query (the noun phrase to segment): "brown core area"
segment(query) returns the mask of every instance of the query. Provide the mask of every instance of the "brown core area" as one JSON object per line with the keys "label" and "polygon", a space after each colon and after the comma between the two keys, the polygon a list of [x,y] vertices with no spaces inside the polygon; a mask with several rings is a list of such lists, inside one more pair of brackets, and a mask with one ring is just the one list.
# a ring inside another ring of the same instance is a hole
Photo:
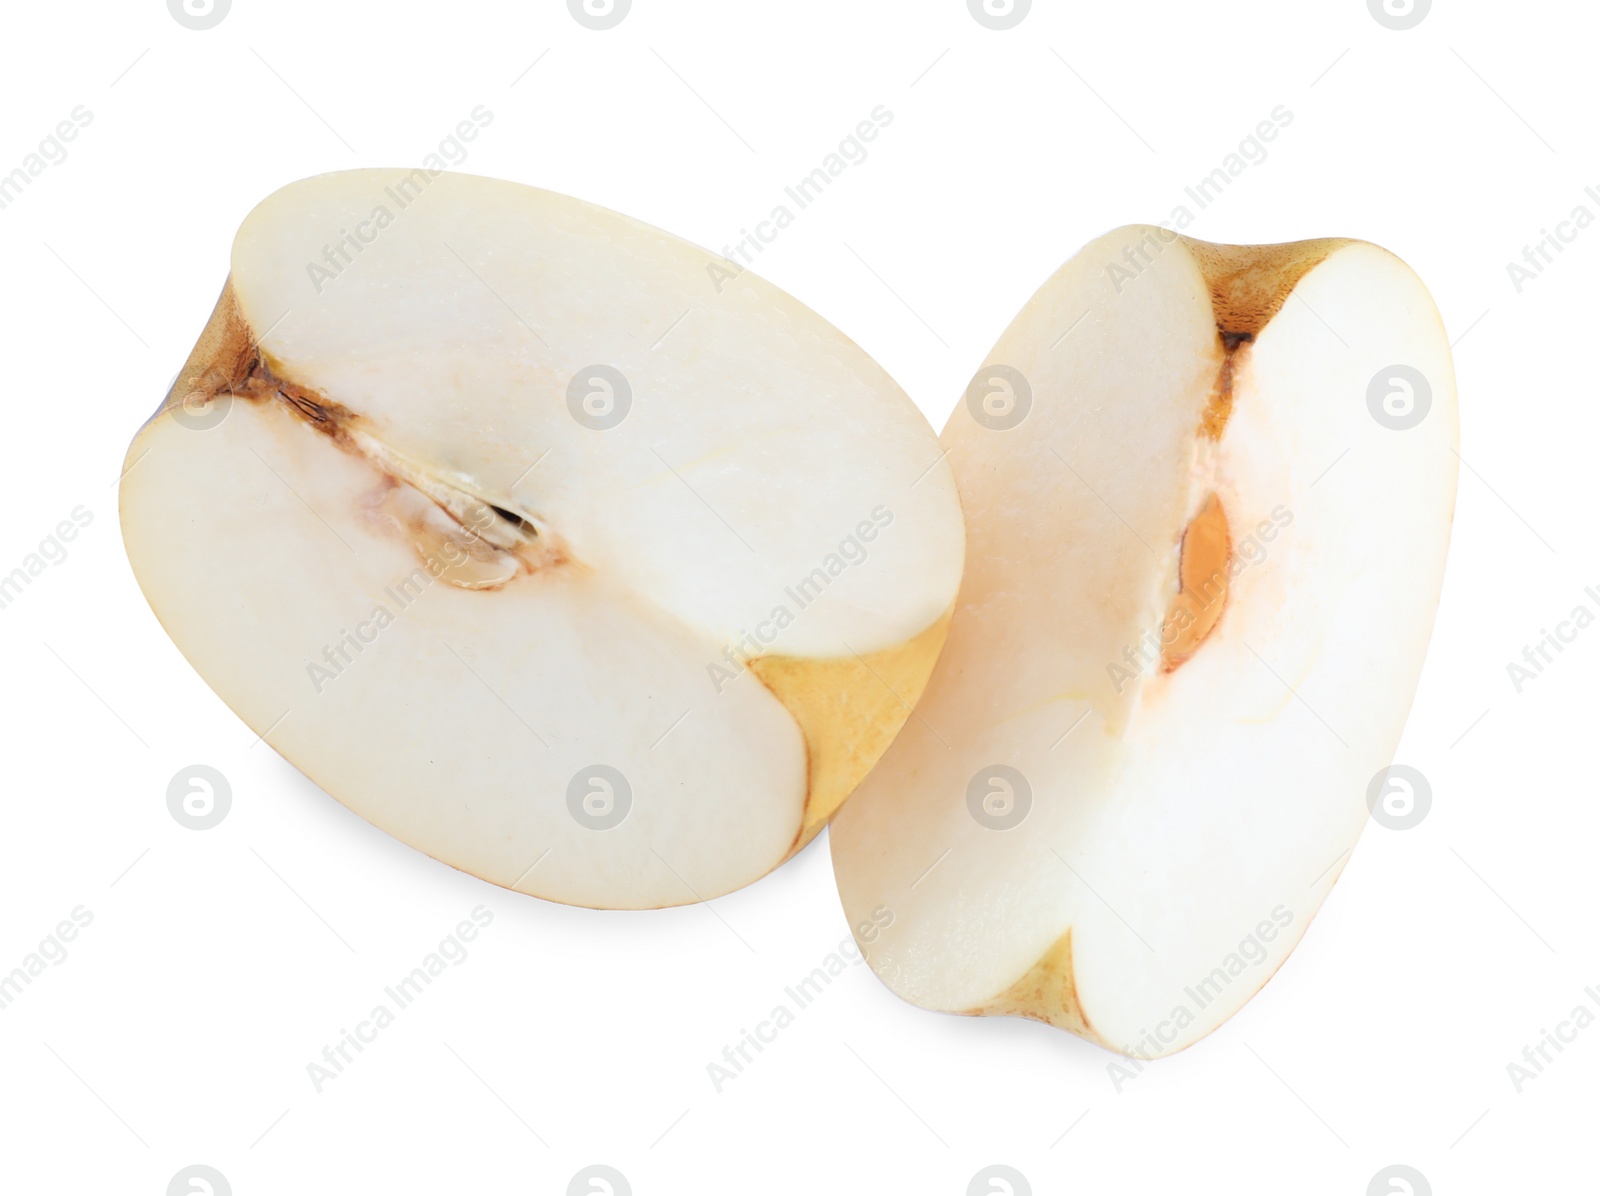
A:
{"label": "brown core area", "polygon": [[1251,344],[1281,308],[1303,276],[1346,242],[1337,238],[1254,246],[1221,245],[1181,237],[1201,272],[1210,295],[1223,358],[1212,392],[1201,420],[1201,434],[1213,441],[1220,440],[1233,409],[1236,374],[1244,359],[1244,347]]}
{"label": "brown core area", "polygon": [[310,428],[330,438],[341,450],[359,457],[384,476],[384,493],[376,507],[404,534],[432,575],[462,589],[496,590],[521,573],[570,563],[559,537],[541,534],[534,523],[520,514],[415,471],[368,437],[359,416],[321,393],[294,383],[275,369],[249,330],[229,280],[196,346],[165,400],[164,409],[176,406],[197,409],[222,395],[255,403],[279,403]]}
{"label": "brown core area", "polygon": [[1212,441],[1219,441],[1233,409],[1235,372],[1239,362],[1241,346],[1254,342],[1254,334],[1232,332],[1219,328],[1219,334],[1224,351],[1224,357],[1213,386],[1212,392],[1201,421],[1201,433]]}
{"label": "brown core area", "polygon": [[1226,512],[1214,492],[1208,496],[1200,510],[1185,528],[1180,545],[1179,590],[1169,609],[1162,628],[1162,671],[1169,674],[1190,659],[1215,629],[1226,606],[1232,551],[1231,538]]}

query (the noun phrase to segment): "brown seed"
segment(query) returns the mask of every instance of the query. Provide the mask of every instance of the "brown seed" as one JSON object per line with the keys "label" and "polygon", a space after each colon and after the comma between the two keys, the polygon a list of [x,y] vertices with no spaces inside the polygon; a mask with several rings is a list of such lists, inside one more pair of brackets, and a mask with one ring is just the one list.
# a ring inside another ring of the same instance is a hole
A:
{"label": "brown seed", "polygon": [[1170,673],[1191,658],[1214,630],[1226,606],[1231,556],[1231,538],[1226,512],[1213,492],[1184,530],[1180,546],[1179,591],[1170,607],[1162,628],[1162,672]]}

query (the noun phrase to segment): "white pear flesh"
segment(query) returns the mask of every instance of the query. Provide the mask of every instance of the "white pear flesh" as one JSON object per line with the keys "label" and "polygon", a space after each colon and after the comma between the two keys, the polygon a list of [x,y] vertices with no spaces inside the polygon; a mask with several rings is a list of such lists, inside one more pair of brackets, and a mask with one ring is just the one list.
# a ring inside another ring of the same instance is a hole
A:
{"label": "white pear flesh", "polygon": [[228,287],[171,395],[130,446],[120,496],[128,558],[157,617],[195,669],[248,726],[339,801],[410,845],[491,882],[569,904],[651,909],[716,897],[761,877],[816,834],[908,717],[941,645],[962,572],[963,528],[952,475],[931,428],[892,379],[840,331],[784,292],[669,234],[588,203],[513,183],[447,173],[367,169],[314,177],[279,190],[248,215],[235,240]]}
{"label": "white pear flesh", "polygon": [[[938,1011],[1035,1017],[1129,1055],[1155,1058],[1194,1043],[1242,1007],[1288,956],[1337,877],[1369,817],[1369,785],[1393,760],[1420,675],[1442,581],[1458,473],[1455,385],[1446,334],[1426,288],[1398,258],[1366,242],[1335,240],[1255,247],[1214,246],[1136,225],[1094,241],[1045,283],[1002,336],[943,432],[967,518],[968,562],[946,647],[911,722],[829,830],[838,886],[853,926],[883,906],[894,918],[863,950],[879,977],[909,1002]],[[1021,391],[997,366],[1017,371],[1031,391],[1031,408],[1015,427],[999,427]],[[1382,421],[1368,404],[1375,378],[1386,395]],[[1209,592],[1193,582],[1221,570]]]}

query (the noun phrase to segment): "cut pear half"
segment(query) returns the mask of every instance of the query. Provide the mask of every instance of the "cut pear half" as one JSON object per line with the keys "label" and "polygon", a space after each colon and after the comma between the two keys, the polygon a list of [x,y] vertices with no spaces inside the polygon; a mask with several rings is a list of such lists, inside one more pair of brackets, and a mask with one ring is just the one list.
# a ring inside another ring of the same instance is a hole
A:
{"label": "cut pear half", "polygon": [[1400,260],[1373,245],[1342,239],[1247,247],[1208,244],[1141,225],[1096,240],[1046,282],[999,340],[943,432],[967,517],[968,562],[948,642],[912,721],[831,828],[838,887],[852,925],[880,906],[895,916],[863,950],[879,977],[908,1001],[935,1010],[1041,1019],[1128,1055],[1158,1057],[1196,1041],[1238,1010],[1288,956],[1350,855],[1399,742],[1423,662],[1441,586],[1456,487],[1457,411],[1448,339],[1426,289]]}
{"label": "cut pear half", "polygon": [[491,882],[566,903],[640,909],[711,899],[755,880],[804,845],[836,810],[906,720],[941,648],[963,565],[963,528],[952,475],[931,429],[901,389],[859,347],[801,303],[746,271],[733,280],[716,256],[613,211],[526,186],[446,172],[365,169],[305,179],[270,195],[242,224],[221,299],[165,403],[132,442],[120,495],[127,554],[151,607],[192,666],[253,730],[342,803],[414,847]]}

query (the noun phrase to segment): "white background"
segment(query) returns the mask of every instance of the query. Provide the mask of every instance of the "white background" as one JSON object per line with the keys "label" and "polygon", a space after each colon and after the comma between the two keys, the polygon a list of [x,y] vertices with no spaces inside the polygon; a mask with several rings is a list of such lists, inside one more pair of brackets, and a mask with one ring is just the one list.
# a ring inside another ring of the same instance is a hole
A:
{"label": "white background", "polygon": [[[6,775],[0,854],[0,973],[17,965],[78,905],[94,920],[0,1017],[0,1190],[159,1195],[186,1164],[215,1166],[239,1193],[562,1192],[582,1166],[606,1162],[645,1193],[964,1193],[981,1167],[1004,1162],[1043,1192],[1362,1193],[1387,1164],[1415,1166],[1438,1193],[1594,1190],[1600,1027],[1588,1029],[1518,1094],[1506,1066],[1600,987],[1594,859],[1600,824],[1594,733],[1600,628],[1589,629],[1519,695],[1505,666],[1600,585],[1595,516],[1595,227],[1517,293],[1505,266],[1600,186],[1591,97],[1600,18],[1590,6],[1440,2],[1415,29],[1388,30],[1359,1],[1118,4],[1040,1],[1014,30],[984,29],[958,0],[667,3],[639,0],[617,28],[591,32],[556,2],[419,4],[241,0],[215,29],[185,29],[159,0],[7,5],[0,45],[0,174],[16,166],[79,104],[93,120],[0,216],[0,335],[5,371],[0,573],[15,567],[80,504],[94,521],[0,616]],[[766,880],[704,908],[606,915],[515,896],[430,861],[352,816],[261,743],[216,699],[166,638],[135,586],[117,531],[116,484],[126,445],[181,365],[223,282],[232,232],[253,203],[289,180],[335,168],[416,163],[480,103],[494,114],[461,168],[579,195],[721,250],[881,104],[894,119],[856,164],[767,249],[757,268],[862,343],[941,426],[982,356],[1037,285],[1093,235],[1189,203],[1201,238],[1259,243],[1338,233],[1384,244],[1430,285],[1457,348],[1464,467],[1441,615],[1400,757],[1431,781],[1432,813],[1409,832],[1371,827],[1299,951],[1247,1009],[1206,1041],[1117,1087],[1106,1052],[1038,1023],[939,1016],[903,1005],[861,965],[850,970],[720,1094],[706,1067],[847,936],[822,840]],[[495,916],[470,953],[319,1095],[305,1068],[478,904]],[[229,817],[203,834],[179,826],[165,808],[168,779],[197,761],[223,770],[234,791]],[[1279,104],[1294,114],[1269,151],[1204,212],[1183,196]]]}

